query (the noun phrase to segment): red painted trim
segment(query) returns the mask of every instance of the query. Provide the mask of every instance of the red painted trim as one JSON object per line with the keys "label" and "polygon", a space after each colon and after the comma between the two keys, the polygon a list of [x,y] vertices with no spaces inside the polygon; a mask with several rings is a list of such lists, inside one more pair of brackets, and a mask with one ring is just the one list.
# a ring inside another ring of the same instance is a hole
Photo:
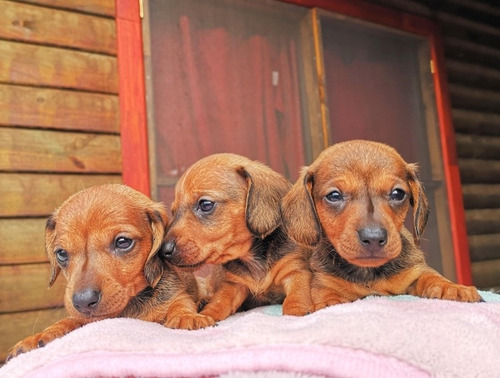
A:
{"label": "red painted trim", "polygon": [[457,282],[466,285],[472,285],[472,277],[464,208],[459,168],[456,147],[456,143],[454,130],[451,113],[451,107],[448,90],[443,45],[439,31],[436,25],[435,31],[431,36],[431,57],[435,64],[434,82],[441,137],[441,143],[449,206],[452,237],[454,248]]}
{"label": "red painted trim", "polygon": [[116,0],[116,25],[119,80],[120,126],[123,170],[122,174],[124,183],[149,196],[150,192],[150,184],[146,110],[142,34],[141,20],[139,14],[139,1]]}

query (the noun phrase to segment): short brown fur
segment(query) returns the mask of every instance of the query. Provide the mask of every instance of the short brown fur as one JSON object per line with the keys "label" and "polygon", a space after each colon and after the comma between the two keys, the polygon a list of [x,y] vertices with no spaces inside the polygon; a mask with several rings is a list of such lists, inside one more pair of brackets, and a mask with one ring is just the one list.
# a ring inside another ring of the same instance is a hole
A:
{"label": "short brown fur", "polygon": [[[472,302],[481,300],[476,288],[452,283],[426,264],[423,252],[417,247],[428,218],[428,203],[421,183],[418,178],[416,165],[406,163],[395,149],[384,144],[369,141],[355,140],[334,145],[323,151],[310,167],[303,169],[301,176],[281,202],[284,226],[291,238],[299,243],[315,247],[309,265],[313,273],[312,294],[315,310],[338,303],[349,302],[371,295],[389,295],[406,293],[423,297]],[[413,205],[413,236],[404,226],[406,214]]]}
{"label": "short brown fur", "polygon": [[215,321],[222,320],[238,310],[244,301],[256,304],[283,302],[283,313],[293,315],[303,315],[311,311],[309,283],[311,276],[306,264],[307,248],[299,246],[288,239],[281,226],[280,201],[291,186],[288,180],[265,165],[234,154],[215,154],[202,159],[190,167],[178,182],[172,210],[175,218],[166,235],[165,254],[171,263],[186,269],[196,269],[206,264],[216,264],[211,280],[213,296],[201,313]]}
{"label": "short brown fur", "polygon": [[[43,346],[49,342],[87,323],[107,318],[130,317],[156,322],[175,328],[195,329],[213,324],[210,320],[197,314],[197,301],[201,300],[201,288],[192,274],[180,271],[161,260],[159,252],[168,220],[164,205],[152,201],[142,194],[124,185],[102,185],[80,191],[65,201],[46,222],[46,249],[52,269],[51,286],[61,271],[67,279],[64,301],[68,316],[39,333],[22,340],[11,349],[10,357]],[[60,252],[65,250],[67,262],[58,261],[58,256],[65,256]]]}

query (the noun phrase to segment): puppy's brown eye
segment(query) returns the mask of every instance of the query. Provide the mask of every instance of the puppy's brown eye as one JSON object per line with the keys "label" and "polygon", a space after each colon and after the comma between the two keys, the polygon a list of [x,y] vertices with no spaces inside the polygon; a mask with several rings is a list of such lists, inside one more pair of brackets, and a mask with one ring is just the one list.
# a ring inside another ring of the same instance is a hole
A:
{"label": "puppy's brown eye", "polygon": [[204,213],[209,213],[214,209],[215,203],[209,200],[200,200],[198,204],[198,208]]}
{"label": "puppy's brown eye", "polygon": [[69,257],[67,251],[66,251],[63,249],[59,249],[55,251],[56,259],[58,263],[61,267],[65,267],[67,265]]}
{"label": "puppy's brown eye", "polygon": [[326,197],[327,201],[333,203],[339,202],[343,200],[343,196],[339,191],[335,190],[326,195]]}
{"label": "puppy's brown eye", "polygon": [[399,202],[404,200],[406,196],[406,192],[403,190],[399,188],[395,188],[397,189],[393,189],[393,190],[390,194],[390,200]]}
{"label": "puppy's brown eye", "polygon": [[128,251],[134,246],[134,242],[132,239],[124,237],[119,237],[115,239],[115,248],[123,252],[127,252]]}

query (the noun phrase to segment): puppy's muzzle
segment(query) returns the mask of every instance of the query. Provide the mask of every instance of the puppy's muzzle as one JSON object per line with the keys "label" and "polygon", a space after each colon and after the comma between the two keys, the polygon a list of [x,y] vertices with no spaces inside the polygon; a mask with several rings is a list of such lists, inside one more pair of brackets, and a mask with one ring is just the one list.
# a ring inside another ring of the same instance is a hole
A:
{"label": "puppy's muzzle", "polygon": [[85,315],[89,315],[96,310],[100,302],[102,297],[102,293],[100,291],[92,289],[86,289],[81,291],[74,294],[72,298],[72,302],[75,309],[79,312]]}
{"label": "puppy's muzzle", "polygon": [[358,230],[358,238],[361,244],[365,250],[371,254],[375,254],[381,250],[387,243],[387,229],[380,227],[367,227]]}

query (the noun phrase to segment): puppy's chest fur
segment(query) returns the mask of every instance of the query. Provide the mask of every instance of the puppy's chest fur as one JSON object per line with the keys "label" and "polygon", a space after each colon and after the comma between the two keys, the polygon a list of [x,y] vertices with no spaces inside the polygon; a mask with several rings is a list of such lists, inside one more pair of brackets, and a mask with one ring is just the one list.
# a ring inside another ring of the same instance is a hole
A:
{"label": "puppy's chest fur", "polygon": [[312,270],[338,277],[352,283],[358,284],[364,286],[376,283],[378,281],[388,279],[402,272],[406,269],[415,265],[423,262],[423,254],[416,255],[415,252],[411,253],[411,242],[402,235],[402,250],[399,256],[383,265],[379,267],[370,268],[357,266],[348,262],[348,261],[341,257],[332,244],[324,238],[313,254],[310,262]]}
{"label": "puppy's chest fur", "polygon": [[195,279],[188,274],[180,273],[170,267],[166,266],[160,279],[155,287],[148,286],[131,299],[126,307],[119,316],[126,317],[157,321],[165,321],[165,313],[164,309],[173,298],[181,292],[187,289],[192,289],[189,293],[195,301],[197,296],[196,288],[197,288]]}
{"label": "puppy's chest fur", "polygon": [[294,245],[287,237],[282,229],[280,227],[264,239],[255,238],[252,247],[244,258],[235,259],[224,264],[223,267],[228,274],[234,280],[248,287],[255,297],[264,295],[266,298],[275,294],[268,291],[273,279],[273,267],[277,261],[290,252]]}

